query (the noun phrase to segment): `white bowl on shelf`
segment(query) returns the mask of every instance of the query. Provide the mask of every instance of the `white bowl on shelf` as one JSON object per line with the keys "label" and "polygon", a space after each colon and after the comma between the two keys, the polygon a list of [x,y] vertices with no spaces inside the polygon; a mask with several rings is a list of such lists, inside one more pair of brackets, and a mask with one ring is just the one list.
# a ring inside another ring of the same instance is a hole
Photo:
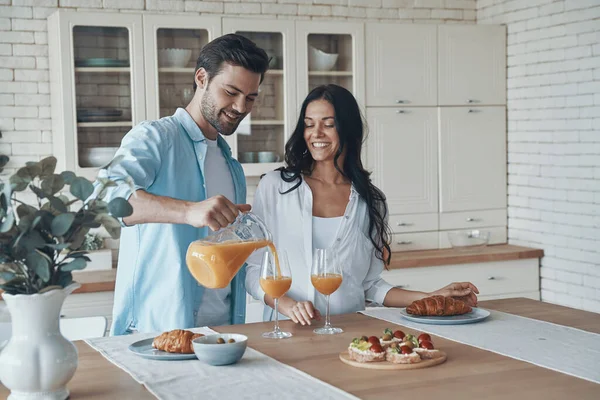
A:
{"label": "white bowl on shelf", "polygon": [[158,49],[158,63],[159,67],[185,67],[188,63],[193,52],[189,49],[173,48],[166,48],[164,49]]}
{"label": "white bowl on shelf", "polygon": [[453,248],[461,250],[466,250],[485,246],[488,244],[490,237],[490,232],[481,230],[468,230],[466,231],[458,231],[448,232],[448,238],[450,243]]}
{"label": "white bowl on shelf", "polygon": [[308,53],[308,58],[309,70],[318,71],[328,71],[332,69],[337,61],[339,54],[334,54],[326,53],[312,46],[309,46]]}
{"label": "white bowl on shelf", "polygon": [[100,167],[106,164],[112,160],[115,154],[119,147],[91,147],[89,148],[84,148],[80,149],[79,157],[80,167]]}

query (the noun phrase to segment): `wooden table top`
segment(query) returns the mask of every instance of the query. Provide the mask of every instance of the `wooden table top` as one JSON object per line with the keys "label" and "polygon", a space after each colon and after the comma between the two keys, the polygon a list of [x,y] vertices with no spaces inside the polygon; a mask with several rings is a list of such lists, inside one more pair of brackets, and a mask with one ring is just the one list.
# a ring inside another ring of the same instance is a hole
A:
{"label": "wooden table top", "polygon": [[[261,338],[261,333],[272,329],[272,323],[260,323],[215,328],[219,331],[242,333],[249,336],[249,345],[256,350],[364,399],[396,399],[400,397],[410,399],[471,399],[475,398],[496,399],[600,399],[600,385],[494,353],[433,336],[434,344],[448,354],[448,359],[444,364],[426,369],[406,371],[385,371],[360,369],[345,365],[338,358],[339,352],[344,350],[353,337],[380,333],[392,324],[359,314],[348,314],[332,317],[332,323],[344,329],[344,334],[327,337],[312,334],[313,326],[308,327],[297,326],[286,320],[280,326],[294,334],[292,338],[280,341]],[[155,398],[141,385],[136,383],[128,374],[112,364],[101,355],[80,340],[76,345],[79,351],[79,366],[73,380],[67,385],[71,392],[71,399],[106,399],[123,398],[150,399]],[[574,327],[600,334],[600,315],[527,299],[520,298],[480,302],[481,307]],[[8,394],[7,389],[0,385],[0,397],[5,398]],[[407,327],[404,332],[416,333]]]}

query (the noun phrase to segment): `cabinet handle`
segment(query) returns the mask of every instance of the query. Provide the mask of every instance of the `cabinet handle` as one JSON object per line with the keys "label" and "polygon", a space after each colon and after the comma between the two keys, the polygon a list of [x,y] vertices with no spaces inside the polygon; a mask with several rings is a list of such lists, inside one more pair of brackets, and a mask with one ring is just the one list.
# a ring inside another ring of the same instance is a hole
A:
{"label": "cabinet handle", "polygon": [[491,276],[487,278],[489,279],[487,280],[494,280],[497,278],[493,276]]}
{"label": "cabinet handle", "polygon": [[467,103],[471,104],[475,103],[478,103],[478,100],[473,99],[469,99],[468,98]]}
{"label": "cabinet handle", "polygon": [[404,114],[408,112],[405,110],[397,110],[396,113],[399,114]]}
{"label": "cabinet handle", "polygon": [[479,219],[470,217],[467,217],[466,220],[468,222],[475,222],[479,221]]}
{"label": "cabinet handle", "polygon": [[398,99],[397,101],[396,99],[396,103],[399,104],[406,104],[407,102],[408,101]]}
{"label": "cabinet handle", "polygon": [[474,109],[470,109],[469,108],[468,113],[477,113],[482,111],[480,110]]}
{"label": "cabinet handle", "polygon": [[402,222],[398,222],[397,225],[398,226],[400,227],[405,226],[411,226],[414,224],[410,223]]}
{"label": "cabinet handle", "polygon": [[407,245],[412,244],[412,241],[398,241],[397,244],[400,245]]}

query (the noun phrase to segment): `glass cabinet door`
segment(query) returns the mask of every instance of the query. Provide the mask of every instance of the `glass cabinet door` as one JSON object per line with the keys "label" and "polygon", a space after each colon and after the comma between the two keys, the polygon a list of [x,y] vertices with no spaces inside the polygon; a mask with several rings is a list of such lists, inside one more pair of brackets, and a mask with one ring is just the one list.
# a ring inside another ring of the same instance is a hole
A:
{"label": "glass cabinet door", "polygon": [[364,72],[364,25],[359,23],[331,22],[326,23],[314,21],[297,21],[296,38],[299,56],[298,63],[298,104],[301,105],[309,91],[320,85],[331,84],[336,84],[345,88],[352,92],[360,105],[364,108],[364,89],[365,85]]}
{"label": "glass cabinet door", "polygon": [[259,94],[254,104],[251,112],[240,124],[235,134],[226,138],[232,149],[234,154],[243,166],[246,176],[259,176],[282,165],[284,154],[285,144],[293,127],[295,106],[290,95],[293,90],[293,83],[295,68],[292,47],[289,42],[293,37],[293,26],[290,22],[251,20],[224,19],[224,33],[236,33],[250,39],[267,52],[270,59],[269,68],[259,89]]}
{"label": "glass cabinet door", "polygon": [[129,30],[124,27],[108,27],[76,25],[72,31],[74,58],[76,115],[78,162],[79,168],[99,167],[109,162],[118,148],[124,135],[132,126],[132,92]]}
{"label": "glass cabinet door", "polygon": [[124,135],[136,124],[145,119],[145,100],[143,84],[142,16],[117,13],[90,13],[71,10],[59,10],[48,18],[49,57],[52,113],[53,151],[58,160],[57,171],[70,170],[89,179],[95,179],[98,169],[112,159]]}
{"label": "glass cabinet door", "polygon": [[150,39],[145,44],[146,76],[146,86],[148,102],[148,119],[156,119],[173,115],[177,108],[187,106],[195,94],[193,89],[196,61],[203,46],[220,35],[220,18],[214,18],[159,15],[144,15],[144,22],[145,37]]}

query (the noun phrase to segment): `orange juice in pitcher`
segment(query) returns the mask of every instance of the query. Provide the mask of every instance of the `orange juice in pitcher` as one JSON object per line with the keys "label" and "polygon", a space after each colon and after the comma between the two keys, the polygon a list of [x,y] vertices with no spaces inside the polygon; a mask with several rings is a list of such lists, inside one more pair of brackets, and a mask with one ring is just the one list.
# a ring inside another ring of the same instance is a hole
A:
{"label": "orange juice in pitcher", "polygon": [[203,239],[192,242],[188,248],[186,256],[187,267],[194,278],[205,287],[213,289],[226,287],[231,281],[244,264],[247,259],[255,250],[265,247],[269,247],[277,264],[279,260],[269,232],[262,221],[255,215],[251,213],[239,214],[234,223]]}

